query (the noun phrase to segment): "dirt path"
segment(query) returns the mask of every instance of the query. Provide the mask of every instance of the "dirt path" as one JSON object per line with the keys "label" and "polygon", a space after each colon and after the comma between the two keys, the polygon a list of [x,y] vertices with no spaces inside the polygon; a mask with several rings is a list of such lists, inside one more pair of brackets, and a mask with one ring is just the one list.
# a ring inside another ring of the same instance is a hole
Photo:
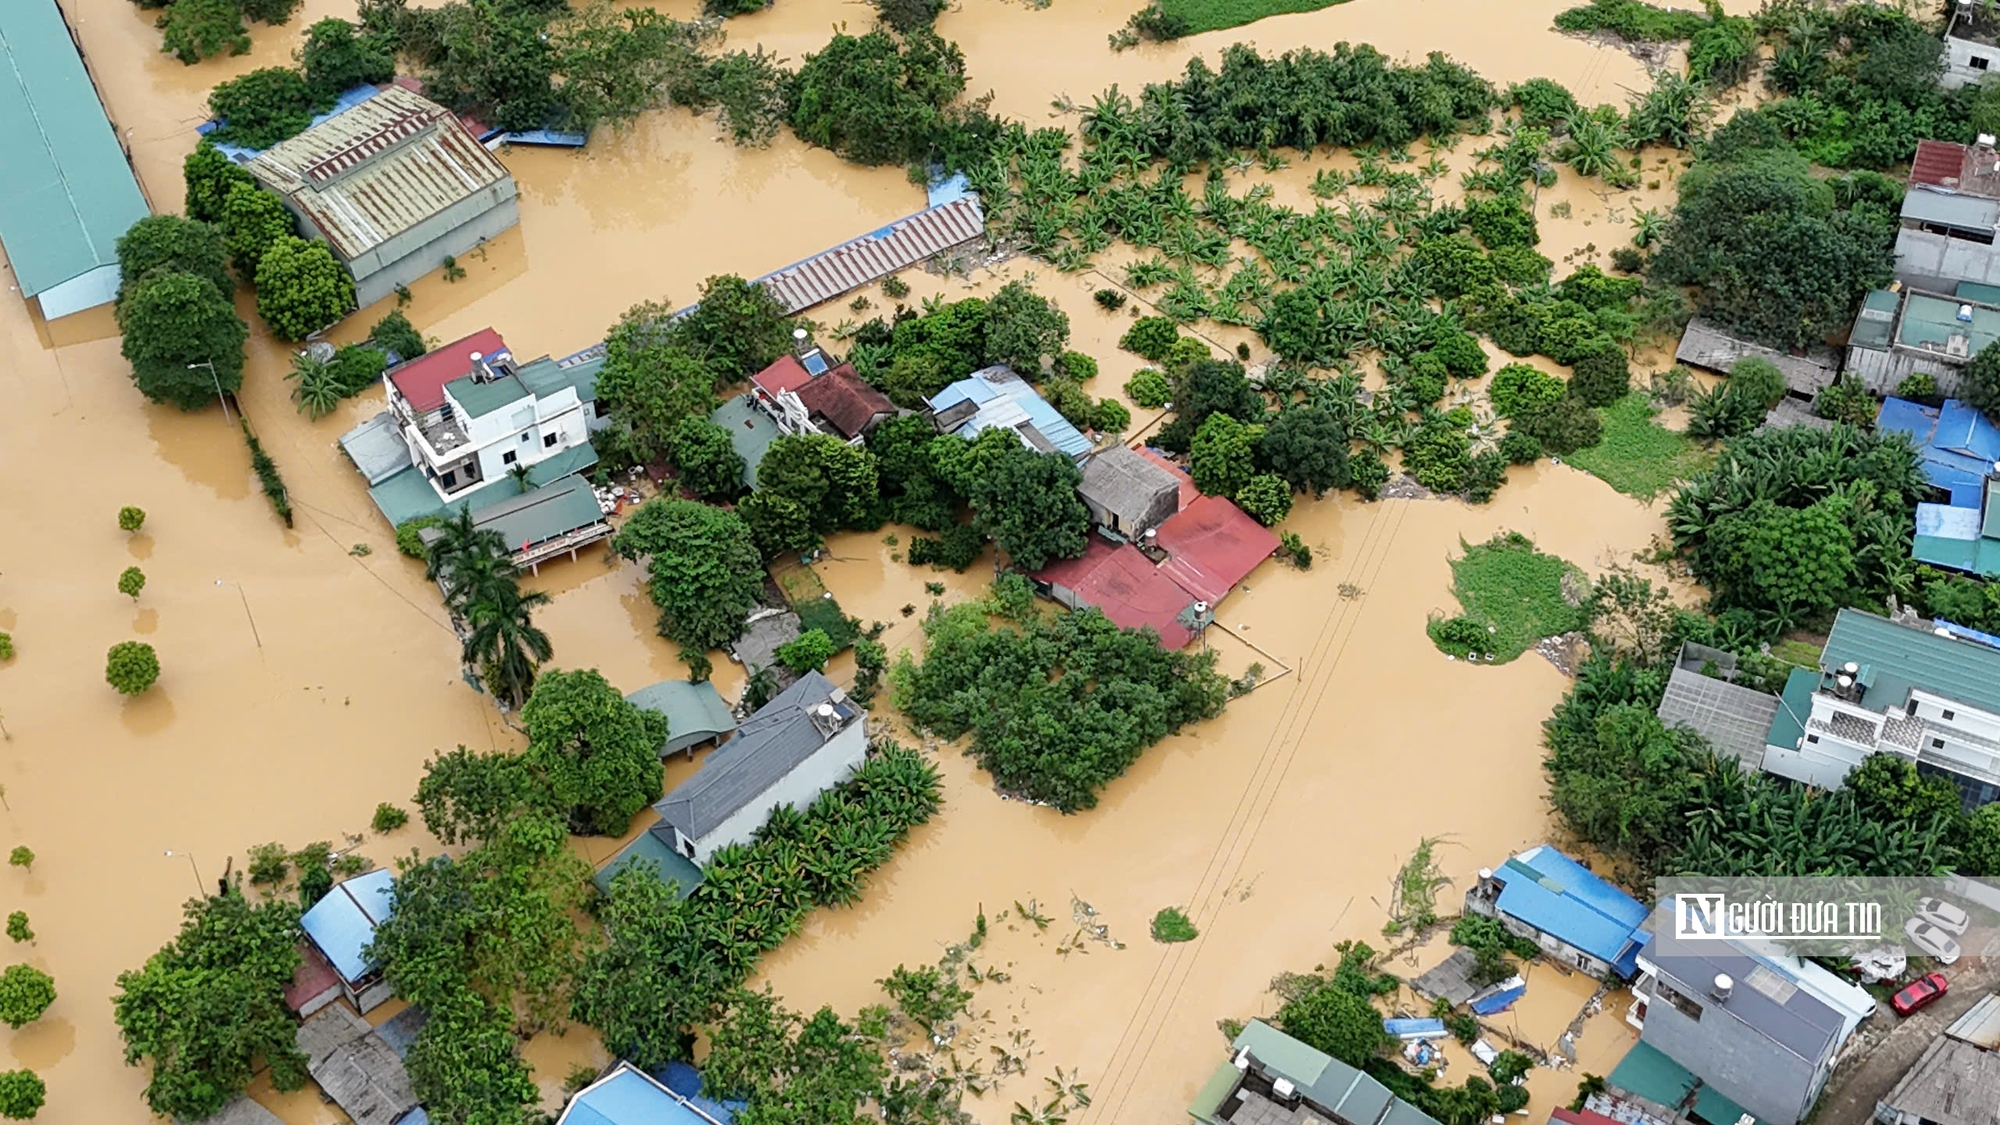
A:
{"label": "dirt path", "polygon": [[1885,1097],[1936,1036],[2000,983],[2000,962],[1974,958],[1969,969],[1951,974],[1951,989],[1941,1001],[1901,1021],[1885,1003],[1875,1019],[1892,1021],[1887,1032],[1867,1046],[1859,1061],[1835,1075],[1821,1101],[1819,1125],[1863,1125],[1871,1119],[1878,1100]]}

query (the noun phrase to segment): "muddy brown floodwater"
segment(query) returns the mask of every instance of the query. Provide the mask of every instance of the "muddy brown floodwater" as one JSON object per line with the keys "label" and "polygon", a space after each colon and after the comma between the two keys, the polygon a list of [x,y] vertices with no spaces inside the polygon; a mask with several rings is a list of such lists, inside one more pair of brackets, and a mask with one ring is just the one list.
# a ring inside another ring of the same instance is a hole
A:
{"label": "muddy brown floodwater", "polygon": [[[45,1019],[4,1037],[9,1058],[46,1078],[48,1125],[144,1120],[141,1071],[123,1066],[109,1004],[116,978],[172,935],[181,902],[255,843],[361,834],[377,801],[405,801],[433,750],[517,745],[517,736],[459,679],[455,645],[435,596],[393,543],[334,439],[380,406],[372,393],[311,424],[288,402],[283,348],[254,337],[242,401],[292,488],[298,527],[280,527],[253,483],[242,441],[221,415],[147,406],[131,388],[108,309],[46,325],[12,297],[0,301],[0,359],[14,406],[0,420],[0,622],[19,654],[0,668],[0,847],[32,846],[35,868],[0,874],[0,911],[27,910],[39,937],[15,954],[54,974],[60,997]],[[875,1003],[875,979],[963,937],[982,903],[991,915],[1033,898],[1056,920],[1045,932],[1014,918],[996,931],[1013,979],[980,994],[1002,1028],[1031,1028],[1027,1073],[970,1106],[995,1123],[1058,1065],[1094,1090],[1093,1121],[1170,1122],[1221,1054],[1215,1020],[1269,1011],[1268,978],[1326,961],[1336,940],[1378,936],[1390,875],[1421,836],[1450,834],[1443,864],[1457,879],[1548,832],[1536,734],[1565,681],[1533,655],[1497,669],[1447,662],[1424,639],[1425,615],[1450,607],[1448,560],[1460,543],[1511,528],[1592,569],[1631,554],[1662,528],[1659,516],[1578,471],[1548,465],[1519,470],[1491,506],[1336,498],[1302,504],[1287,524],[1316,550],[1309,573],[1267,563],[1222,608],[1222,663],[1235,672],[1265,653],[1296,670],[1234,703],[1224,717],[1156,747],[1088,813],[1071,817],[998,799],[965,758],[943,752],[949,804],[876,879],[857,909],[824,913],[767,963],[764,977],[798,1006]],[[720,141],[712,123],[668,110],[597,138],[588,152],[504,152],[522,188],[522,224],[467,261],[466,280],[419,282],[409,314],[425,333],[446,340],[492,324],[520,355],[563,354],[597,340],[621,310],[643,299],[691,300],[706,275],[765,273],[923,205],[900,169],[859,169],[789,139],[747,151]],[[1355,40],[1407,59],[1442,49],[1500,83],[1547,74],[1592,101],[1620,102],[1646,78],[1631,55],[1547,31],[1559,1],[1367,0],[1114,56],[1104,41],[1137,4],[962,2],[939,21],[998,110],[1038,124],[1116,82],[1130,93],[1240,39],[1270,50]],[[186,68],[159,52],[151,17],[124,0],[69,0],[64,6],[155,209],[180,210],[179,167],[216,81],[286,60],[311,20],[354,12],[347,0],[310,0],[288,27],[254,27],[252,53]],[[639,573],[596,551],[535,581],[557,597],[543,616],[562,666],[597,666],[627,690],[682,672],[672,647],[655,636]],[[839,537],[822,574],[851,614],[889,622],[892,646],[920,639],[900,607],[929,600],[879,535]],[[1651,192],[1601,196],[1567,178],[1541,197],[1545,253],[1604,255]],[[1138,364],[1114,346],[1123,324],[1088,303],[1097,281],[1015,261],[976,287],[1031,274],[1071,312],[1078,346],[1104,364],[1095,392],[1113,394]],[[840,23],[865,29],[870,8],[841,0],[783,0],[729,27],[734,45],[765,45],[797,61]],[[104,650],[134,636],[156,645],[165,671],[156,689],[128,703],[102,682]],[[605,1059],[591,1032],[577,1029],[527,1046],[551,1100],[569,1066]],[[279,1097],[261,1081],[253,1092],[293,1125],[343,1120],[310,1090]],[[1069,947],[1071,895],[1087,900],[1126,948]],[[1164,905],[1186,907],[1203,936],[1181,947],[1152,945],[1145,922]],[[412,827],[360,847],[380,863],[434,843]],[[1570,1095],[1569,1075],[1536,1072],[1537,1110]],[[137,603],[115,591],[117,572],[136,563],[149,577]],[[118,532],[113,513],[131,503],[150,513],[142,534]],[[1273,179],[1295,195],[1323,155]],[[967,292],[967,282],[922,277],[917,294]],[[945,575],[948,599],[970,596],[983,578]],[[335,338],[359,337],[384,307],[350,317]],[[1599,1019],[1585,1051],[1624,1026]],[[742,673],[718,662],[726,691]],[[1556,1010],[1576,997],[1548,987]],[[579,841],[597,859],[613,845]]]}

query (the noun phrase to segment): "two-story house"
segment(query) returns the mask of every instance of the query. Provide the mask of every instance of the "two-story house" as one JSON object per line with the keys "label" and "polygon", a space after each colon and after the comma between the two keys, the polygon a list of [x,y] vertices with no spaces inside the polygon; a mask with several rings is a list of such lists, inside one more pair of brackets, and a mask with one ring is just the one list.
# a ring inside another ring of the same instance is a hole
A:
{"label": "two-story house", "polygon": [[545,358],[519,363],[496,331],[486,329],[389,370],[384,376],[388,407],[412,460],[442,504],[462,499],[478,486],[505,478],[512,472],[588,448],[590,434],[608,424],[596,406],[595,385],[602,358],[566,364]]}
{"label": "two-story house", "polygon": [[[1641,1030],[1641,1041],[1607,1080],[1622,1091],[1672,1108],[1688,1089],[1706,1089],[1768,1125],[1793,1125],[1806,1117],[1860,1024],[1876,1007],[1870,995],[1817,965],[1763,944],[1738,939],[1662,944],[1656,934],[1671,925],[1670,906],[1654,917],[1655,931],[1638,954],[1633,1004],[1626,1019]],[[1666,1071],[1674,1071],[1680,1081],[1662,1081]]]}
{"label": "two-story house", "polygon": [[806,347],[797,355],[784,355],[751,378],[754,403],[774,420],[782,434],[827,434],[858,446],[878,425],[897,414],[896,406],[883,394],[860,377],[850,363],[833,364],[818,347]]}
{"label": "two-story house", "polygon": [[1839,788],[1849,770],[1874,753],[1892,753],[1915,762],[1919,773],[1948,778],[1958,787],[1968,810],[2000,799],[2000,648],[1975,638],[1979,635],[1940,624],[1930,628],[1904,625],[1853,609],[1842,609],[1822,651],[1819,670],[1794,670],[1768,734],[1762,766],[1771,773],[1825,788]]}

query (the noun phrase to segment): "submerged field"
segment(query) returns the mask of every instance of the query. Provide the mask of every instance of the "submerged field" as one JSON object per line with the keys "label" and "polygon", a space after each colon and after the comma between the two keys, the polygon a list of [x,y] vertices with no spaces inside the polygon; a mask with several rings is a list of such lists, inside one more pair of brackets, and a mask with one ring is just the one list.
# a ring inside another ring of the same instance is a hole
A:
{"label": "submerged field", "polygon": [[[406,802],[433,751],[516,746],[520,737],[458,677],[457,644],[419,567],[402,558],[334,439],[380,407],[374,391],[315,423],[293,410],[280,346],[254,337],[242,400],[293,491],[297,529],[276,525],[222,416],[145,405],[130,385],[108,308],[47,326],[11,298],[0,302],[0,360],[17,391],[0,436],[24,484],[1,495],[0,623],[19,653],[0,667],[0,767],[9,833],[38,853],[33,872],[10,871],[5,908],[29,911],[39,938],[18,955],[55,976],[60,999],[44,1020],[5,1037],[12,1060],[46,1078],[51,1125],[139,1119],[141,1072],[124,1067],[109,1005],[115,979],[171,936],[181,901],[256,843],[361,837],[377,863],[438,846],[414,826],[377,839],[364,826],[377,801]],[[1287,522],[1316,557],[1307,572],[1267,563],[1223,605],[1212,641],[1232,676],[1257,661],[1278,674],[1216,719],[1154,748],[1078,817],[1001,800],[968,761],[945,747],[946,806],[873,881],[858,907],[817,913],[761,974],[795,1007],[852,1010],[881,999],[875,981],[897,965],[932,961],[978,914],[1035,901],[1056,923],[1005,931],[996,947],[1013,977],[977,1004],[1034,1031],[1027,1071],[968,1105],[982,1121],[1000,1122],[1059,1065],[1093,1088],[1092,1121],[1172,1121],[1221,1054],[1216,1021],[1269,1011],[1269,977],[1328,961],[1334,941],[1378,937],[1391,876],[1421,837],[1450,834],[1441,862],[1457,880],[1547,833],[1537,728],[1566,681],[1533,656],[1496,669],[1447,661],[1424,636],[1426,616],[1446,599],[1459,546],[1511,530],[1594,573],[1628,559],[1662,529],[1659,516],[1587,473],[1549,463],[1514,470],[1492,505],[1334,496],[1302,503]],[[496,326],[517,355],[564,354],[595,341],[622,309],[643,299],[688,299],[708,274],[762,274],[923,206],[901,169],[861,169],[783,136],[767,149],[736,149],[686,113],[665,110],[576,153],[514,150],[502,156],[521,184],[523,223],[465,262],[465,281],[423,280],[407,313],[441,341]],[[1110,54],[1104,40],[1130,13],[1059,0],[1052,8],[970,4],[940,19],[999,112],[1042,123],[1053,99],[1165,79],[1241,36],[1266,49],[1370,41],[1398,58],[1443,50],[1499,83],[1547,74],[1593,102],[1645,84],[1637,60],[1546,30],[1557,5],[1354,2],[1228,34]],[[188,68],[160,53],[151,14],[120,0],[80,0],[65,6],[155,209],[179,209],[180,165],[216,81],[288,58],[303,26],[353,4],[310,0],[285,28],[256,27],[252,53]],[[655,632],[641,572],[598,550],[533,582],[556,597],[542,616],[561,667],[596,667],[627,692],[685,670]],[[837,537],[819,573],[850,614],[887,623],[890,649],[915,643],[924,581],[944,581],[947,601],[974,594],[991,572],[937,575],[893,562],[879,534]],[[1071,315],[1074,346],[1102,364],[1095,393],[1112,394],[1141,362],[1114,345],[1128,322],[1091,304],[1102,279],[1017,259],[968,281],[911,275],[912,298],[982,292],[1028,277]],[[1565,177],[1539,200],[1544,253],[1558,261],[1594,258],[1622,239],[1630,203]],[[730,25],[730,37],[798,58],[865,11],[829,0],[784,0]],[[165,668],[158,689],[124,703],[101,681],[105,647],[135,637],[155,644]],[[551,1106],[570,1066],[604,1061],[592,1033],[577,1027],[527,1047]],[[1147,920],[1168,905],[1185,908],[1201,936],[1170,947],[1146,939]],[[257,1091],[291,1125],[339,1120],[310,1090],[284,1097]],[[1070,943],[1075,897],[1126,947]],[[1295,206],[1325,157],[1262,177]],[[1536,1072],[1537,1111],[1570,1097],[1575,1076]],[[113,588],[118,571],[137,562],[150,579],[136,605]],[[112,514],[127,503],[150,512],[143,534],[118,532]],[[333,334],[347,340],[387,309],[358,313]],[[719,662],[718,686],[733,696],[742,672]],[[575,844],[595,861],[617,846],[600,838]],[[1613,1018],[1585,1036],[1623,1034]]]}

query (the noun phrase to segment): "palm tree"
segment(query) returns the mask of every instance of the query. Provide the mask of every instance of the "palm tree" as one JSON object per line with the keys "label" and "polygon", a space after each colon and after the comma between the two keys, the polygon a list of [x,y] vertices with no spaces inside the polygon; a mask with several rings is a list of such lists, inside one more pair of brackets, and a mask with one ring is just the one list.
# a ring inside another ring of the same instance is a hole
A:
{"label": "palm tree", "polygon": [[426,551],[426,578],[441,583],[445,590],[447,602],[453,609],[462,611],[467,603],[480,597],[497,581],[512,579],[516,571],[506,552],[506,545],[498,532],[477,527],[468,509],[461,508],[437,528],[439,536]]}
{"label": "palm tree", "polygon": [[517,462],[508,470],[509,476],[516,482],[518,493],[525,493],[530,490],[531,480],[531,471],[528,465]]}
{"label": "palm tree", "polygon": [[462,647],[462,661],[481,669],[492,692],[518,709],[525,701],[541,664],[553,655],[548,635],[532,624],[532,610],[552,601],[546,593],[537,591],[524,594],[512,580],[489,582],[463,609],[469,628]]}

